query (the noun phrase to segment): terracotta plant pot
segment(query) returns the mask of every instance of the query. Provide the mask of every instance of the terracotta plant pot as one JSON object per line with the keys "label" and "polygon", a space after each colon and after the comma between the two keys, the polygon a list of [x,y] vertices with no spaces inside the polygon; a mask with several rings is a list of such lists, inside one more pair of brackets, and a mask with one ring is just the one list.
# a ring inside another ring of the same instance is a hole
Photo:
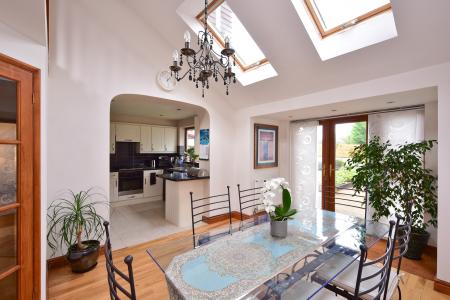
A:
{"label": "terracotta plant pot", "polygon": [[71,266],[72,272],[77,273],[82,273],[87,272],[93,269],[97,264],[97,260],[99,256],[100,242],[96,240],[89,240],[81,242],[88,247],[84,249],[77,249],[77,245],[73,245],[70,247],[66,256]]}
{"label": "terracotta plant pot", "polygon": [[287,224],[288,224],[287,220],[281,221],[275,221],[271,220],[270,223],[271,230],[271,234],[273,237],[284,238],[287,236]]}

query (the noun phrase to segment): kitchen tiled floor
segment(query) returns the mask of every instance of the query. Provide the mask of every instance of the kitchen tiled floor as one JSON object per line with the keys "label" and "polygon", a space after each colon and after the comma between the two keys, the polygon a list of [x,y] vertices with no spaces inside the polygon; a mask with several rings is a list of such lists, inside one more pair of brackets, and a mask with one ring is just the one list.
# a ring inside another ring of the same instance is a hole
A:
{"label": "kitchen tiled floor", "polygon": [[114,250],[135,245],[146,242],[184,230],[190,229],[190,227],[185,228],[179,227],[165,220],[164,215],[164,204],[161,200],[157,202],[146,203],[140,204],[111,208],[111,214],[110,218],[111,228],[111,243]]}

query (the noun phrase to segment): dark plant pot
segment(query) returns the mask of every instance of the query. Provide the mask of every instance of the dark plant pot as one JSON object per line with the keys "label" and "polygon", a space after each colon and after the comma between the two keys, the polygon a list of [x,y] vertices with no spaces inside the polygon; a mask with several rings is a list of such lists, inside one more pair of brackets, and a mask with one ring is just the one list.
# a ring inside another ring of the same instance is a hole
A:
{"label": "dark plant pot", "polygon": [[88,247],[84,249],[77,249],[77,245],[73,245],[70,247],[66,256],[71,266],[72,272],[77,273],[82,273],[87,272],[93,269],[97,264],[97,260],[99,256],[100,242],[96,240],[89,240],[81,242]]}
{"label": "dark plant pot", "polygon": [[431,235],[427,232],[416,232],[412,231],[410,235],[410,240],[408,244],[408,249],[405,255],[406,258],[417,260],[420,260],[423,252],[429,240],[430,236]]}
{"label": "dark plant pot", "polygon": [[273,237],[284,238],[287,236],[287,224],[288,224],[287,220],[283,221],[272,221],[271,219],[270,224],[271,230],[271,234]]}

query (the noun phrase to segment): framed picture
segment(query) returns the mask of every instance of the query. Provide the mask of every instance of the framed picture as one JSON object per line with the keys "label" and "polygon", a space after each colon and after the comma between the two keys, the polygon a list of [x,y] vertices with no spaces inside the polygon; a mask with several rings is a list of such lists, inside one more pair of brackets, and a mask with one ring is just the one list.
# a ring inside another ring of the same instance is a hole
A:
{"label": "framed picture", "polygon": [[261,124],[254,124],[254,169],[263,168],[269,168],[278,166],[278,126]]}
{"label": "framed picture", "polygon": [[209,129],[200,129],[200,150],[199,159],[202,160],[208,160],[209,158],[209,150],[210,138]]}

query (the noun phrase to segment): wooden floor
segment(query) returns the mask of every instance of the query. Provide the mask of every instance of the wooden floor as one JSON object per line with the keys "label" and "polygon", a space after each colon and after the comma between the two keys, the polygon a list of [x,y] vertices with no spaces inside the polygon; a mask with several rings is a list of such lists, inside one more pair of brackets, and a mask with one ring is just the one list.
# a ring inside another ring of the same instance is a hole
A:
{"label": "wooden floor", "polygon": [[[94,270],[84,274],[77,274],[71,273],[68,266],[61,267],[50,270],[48,274],[48,299],[81,300],[96,300],[109,299],[108,287],[106,277],[105,261],[102,255],[97,266]],[[126,270],[123,259],[126,255],[132,255],[134,259],[133,263],[138,299],[168,299],[168,295],[165,280],[163,275],[159,268],[152,262],[146,251],[149,247],[164,243],[172,239],[176,239],[184,236],[188,236],[191,232],[183,232],[135,246],[114,251],[114,257],[115,261],[122,270]],[[439,293],[433,290],[433,281],[422,276],[417,276],[412,273],[427,275],[434,266],[427,260],[432,259],[432,254],[421,267],[421,261],[405,263],[402,269],[411,273],[406,273],[402,278],[401,288],[402,290],[402,299],[412,299],[416,300],[423,299],[434,299],[438,300],[445,299],[450,299],[450,297]],[[378,249],[383,249],[381,244]],[[396,294],[394,299],[399,298]]]}

